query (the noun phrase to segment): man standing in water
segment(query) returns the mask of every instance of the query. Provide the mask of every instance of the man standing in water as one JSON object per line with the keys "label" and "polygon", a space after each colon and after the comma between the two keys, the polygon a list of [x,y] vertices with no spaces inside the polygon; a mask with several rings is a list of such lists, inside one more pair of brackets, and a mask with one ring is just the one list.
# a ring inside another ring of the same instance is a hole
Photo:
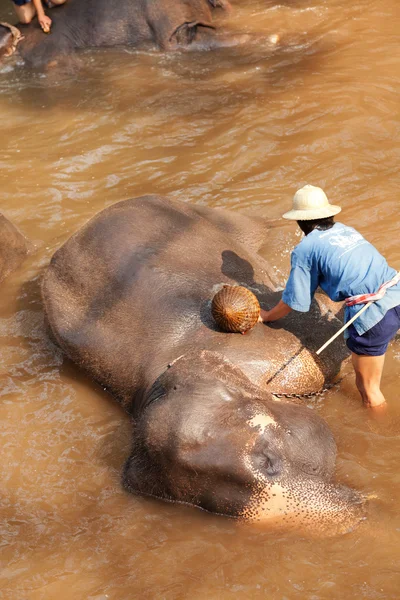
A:
{"label": "man standing in water", "polygon": [[356,376],[356,385],[366,406],[376,407],[386,402],[380,389],[380,385],[386,349],[400,327],[400,279],[395,270],[389,267],[384,257],[354,229],[340,223],[335,223],[333,217],[342,210],[339,206],[331,205],[322,188],[306,185],[295,193],[292,210],[284,214],[283,218],[296,221],[305,236],[291,254],[291,272],[280,302],[269,311],[261,310],[261,317],[264,322],[272,322],[284,317],[292,310],[307,312],[310,308],[312,299],[318,286],[334,301],[346,301],[345,322],[349,321],[368,301],[374,301],[345,331],[346,343],[352,354],[352,361]]}

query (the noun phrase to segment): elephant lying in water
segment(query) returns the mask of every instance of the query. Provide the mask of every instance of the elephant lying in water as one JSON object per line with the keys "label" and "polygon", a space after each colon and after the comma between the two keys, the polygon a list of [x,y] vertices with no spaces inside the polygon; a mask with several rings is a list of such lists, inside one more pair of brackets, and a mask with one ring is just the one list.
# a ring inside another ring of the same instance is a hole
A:
{"label": "elephant lying in water", "polygon": [[275,522],[344,531],[355,524],[362,515],[362,503],[358,494],[332,482],[336,451],[335,442],[327,425],[314,411],[300,403],[274,398],[269,391],[302,392],[318,389],[339,370],[342,357],[337,343],[323,363],[317,363],[310,352],[299,353],[302,343],[318,337],[317,332],[324,323],[324,338],[340,326],[338,319],[323,317],[319,308],[308,314],[287,318],[281,330],[258,323],[248,335],[229,334],[218,331],[210,315],[210,299],[221,285],[236,281],[253,289],[265,307],[277,302],[271,266],[257,252],[268,233],[268,222],[225,211],[173,202],[158,196],[147,196],[117,203],[97,215],[56,252],[44,277],[42,290],[45,312],[52,335],[64,352],[118,399],[134,419],[133,450],[125,466],[123,480],[128,491],[192,505],[214,512],[250,521]]}
{"label": "elephant lying in water", "polygon": [[212,14],[216,7],[229,8],[228,0],[68,0],[65,4],[51,10],[52,27],[50,36],[42,33],[36,20],[28,25],[18,26],[24,38],[17,41],[18,32],[4,24],[0,26],[0,56],[12,54],[16,46],[18,53],[28,65],[36,67],[41,66],[61,57],[68,57],[76,50],[86,48],[124,46],[145,49],[154,47],[163,50],[170,50],[191,45],[206,47],[236,42],[232,36],[227,37],[218,33],[213,25]]}
{"label": "elephant lying in water", "polygon": [[28,245],[26,240],[22,233],[3,215],[0,212],[0,282],[13,271],[18,268],[25,258],[28,253]]}

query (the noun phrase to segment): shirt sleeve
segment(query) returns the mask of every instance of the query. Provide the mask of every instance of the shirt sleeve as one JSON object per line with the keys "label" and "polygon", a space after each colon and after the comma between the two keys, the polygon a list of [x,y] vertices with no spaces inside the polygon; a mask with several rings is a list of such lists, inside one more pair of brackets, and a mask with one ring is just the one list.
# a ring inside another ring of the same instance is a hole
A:
{"label": "shirt sleeve", "polygon": [[309,311],[313,297],[318,286],[318,282],[319,278],[317,269],[313,268],[299,259],[294,250],[291,260],[291,272],[281,299],[291,308],[297,311],[304,312]]}

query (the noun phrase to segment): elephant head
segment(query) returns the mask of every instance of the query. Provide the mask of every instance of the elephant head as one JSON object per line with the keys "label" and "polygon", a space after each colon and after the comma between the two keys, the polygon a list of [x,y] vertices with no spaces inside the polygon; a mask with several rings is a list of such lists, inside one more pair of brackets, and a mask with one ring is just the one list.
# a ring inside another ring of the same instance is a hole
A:
{"label": "elephant head", "polygon": [[363,516],[363,502],[356,492],[332,482],[336,453],[336,445],[328,426],[314,411],[303,405],[285,401],[274,401],[271,395],[255,386],[235,367],[212,352],[202,352],[200,357],[183,357],[162,374],[145,397],[145,406],[135,424],[133,449],[124,469],[124,485],[129,491],[193,505],[211,512],[261,524],[291,526],[332,533],[344,532],[353,527]]}

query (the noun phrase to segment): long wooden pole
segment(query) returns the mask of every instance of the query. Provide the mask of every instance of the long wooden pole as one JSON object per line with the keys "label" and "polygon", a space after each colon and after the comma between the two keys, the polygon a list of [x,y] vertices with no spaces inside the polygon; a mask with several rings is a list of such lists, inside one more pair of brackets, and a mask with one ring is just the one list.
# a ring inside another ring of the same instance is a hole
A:
{"label": "long wooden pole", "polygon": [[317,356],[318,355],[327,347],[342,333],[369,307],[369,306],[374,302],[370,301],[347,322],[341,329],[337,332],[326,342],[316,351]]}

